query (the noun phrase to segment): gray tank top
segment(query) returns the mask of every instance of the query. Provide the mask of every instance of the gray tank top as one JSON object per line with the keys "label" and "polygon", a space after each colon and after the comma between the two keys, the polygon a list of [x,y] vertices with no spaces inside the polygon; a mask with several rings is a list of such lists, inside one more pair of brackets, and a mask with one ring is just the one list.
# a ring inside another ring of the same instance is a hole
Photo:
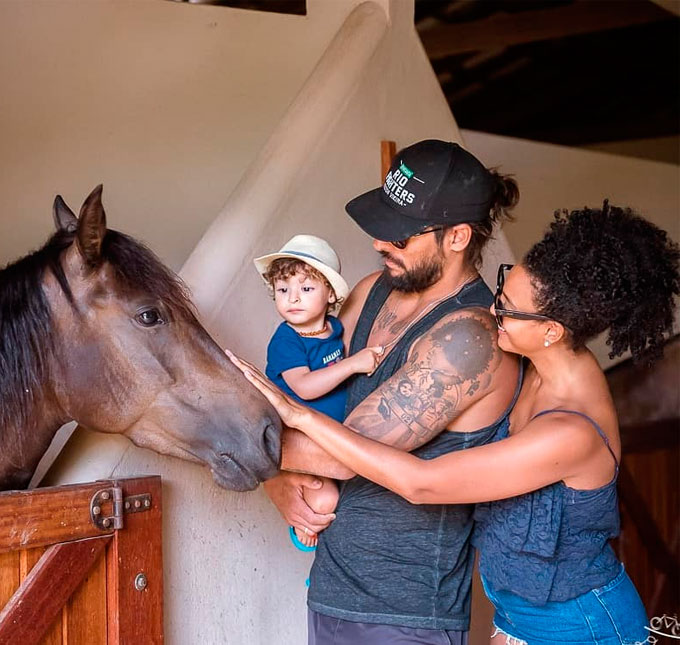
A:
{"label": "gray tank top", "polygon": [[[464,630],[469,628],[470,590],[473,555],[471,540],[473,505],[412,505],[404,499],[359,476],[342,484],[336,520],[321,534],[310,578],[308,606],[318,613],[351,621],[398,625],[417,628]],[[460,292],[441,303],[406,332],[372,376],[358,375],[349,385],[347,414],[404,364],[412,343],[445,315],[463,309],[490,306],[492,295],[482,280],[478,279],[464,287]],[[413,453],[422,458],[430,459],[449,452],[483,444],[493,439],[509,408],[498,421],[489,427],[468,433],[445,431]],[[381,276],[372,288],[359,318],[350,347],[350,355],[365,346],[374,321],[390,291]]]}

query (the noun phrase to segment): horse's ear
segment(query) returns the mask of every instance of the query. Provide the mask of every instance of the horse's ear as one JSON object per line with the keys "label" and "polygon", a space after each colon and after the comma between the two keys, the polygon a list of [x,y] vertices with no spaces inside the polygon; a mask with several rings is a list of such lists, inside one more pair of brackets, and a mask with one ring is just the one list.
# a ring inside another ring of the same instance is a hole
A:
{"label": "horse's ear", "polygon": [[72,233],[76,231],[78,221],[76,216],[68,206],[60,195],[57,195],[54,201],[53,208],[53,217],[56,229],[63,232]]}
{"label": "horse's ear", "polygon": [[79,251],[89,265],[96,266],[101,261],[101,249],[106,230],[106,220],[101,198],[103,187],[100,183],[90,194],[85,201],[81,209],[78,221],[76,241]]}

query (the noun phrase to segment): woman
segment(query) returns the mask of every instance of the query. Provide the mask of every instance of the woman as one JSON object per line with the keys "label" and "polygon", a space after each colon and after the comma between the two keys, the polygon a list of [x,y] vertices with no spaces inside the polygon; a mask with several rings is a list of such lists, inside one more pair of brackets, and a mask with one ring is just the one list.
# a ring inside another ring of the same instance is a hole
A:
{"label": "woman", "polygon": [[493,644],[505,642],[543,645],[556,642],[609,644],[643,642],[648,637],[646,616],[637,592],[607,542],[619,529],[616,490],[620,445],[616,415],[604,375],[584,343],[607,329],[612,357],[630,349],[635,359],[659,356],[665,334],[672,328],[675,295],[680,294],[679,249],[661,230],[630,211],[604,204],[602,209],[559,213],[544,239],[533,247],[520,266],[500,266],[494,307],[501,349],[523,355],[528,361],[522,388],[509,419],[493,443],[426,461],[362,437],[334,421],[289,400],[250,367],[241,363],[247,377],[271,400],[287,425],[301,430],[349,468],[417,504],[478,502],[475,543],[480,550],[480,570],[487,595],[495,606]]}

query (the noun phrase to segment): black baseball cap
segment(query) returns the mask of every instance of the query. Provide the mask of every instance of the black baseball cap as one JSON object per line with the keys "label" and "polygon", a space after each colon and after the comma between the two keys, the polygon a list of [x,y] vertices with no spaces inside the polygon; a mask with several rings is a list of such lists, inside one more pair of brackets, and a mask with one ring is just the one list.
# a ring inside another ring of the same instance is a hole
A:
{"label": "black baseball cap", "polygon": [[424,140],[403,149],[396,154],[383,186],[358,196],[345,205],[346,211],[363,230],[375,239],[390,241],[405,239],[430,226],[439,225],[451,226],[456,224],[480,221],[488,217],[494,199],[495,183],[492,175],[474,156],[455,143],[436,140]]}

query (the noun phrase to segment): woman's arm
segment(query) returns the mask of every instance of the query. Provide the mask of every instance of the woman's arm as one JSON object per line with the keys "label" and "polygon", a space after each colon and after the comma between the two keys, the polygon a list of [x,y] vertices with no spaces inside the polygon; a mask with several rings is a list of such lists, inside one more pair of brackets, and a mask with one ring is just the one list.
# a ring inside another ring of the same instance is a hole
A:
{"label": "woman's arm", "polygon": [[413,503],[427,504],[470,503],[508,498],[535,490],[564,479],[579,471],[603,445],[598,436],[586,422],[572,418],[541,418],[532,422],[520,432],[504,440],[466,450],[446,454],[431,460],[425,460],[387,445],[363,437],[331,419],[310,410],[308,415],[302,415],[296,425],[325,450],[358,474],[391,490]]}
{"label": "woman's arm", "polygon": [[572,415],[555,414],[534,420],[520,432],[506,439],[491,444],[447,454],[431,460],[424,460],[388,445],[366,438],[328,417],[289,400],[263,376],[247,369],[245,375],[272,403],[288,426],[301,430],[324,450],[355,472],[391,490],[413,503],[470,503],[502,499],[533,491],[578,473],[603,447],[602,441],[587,422]]}

